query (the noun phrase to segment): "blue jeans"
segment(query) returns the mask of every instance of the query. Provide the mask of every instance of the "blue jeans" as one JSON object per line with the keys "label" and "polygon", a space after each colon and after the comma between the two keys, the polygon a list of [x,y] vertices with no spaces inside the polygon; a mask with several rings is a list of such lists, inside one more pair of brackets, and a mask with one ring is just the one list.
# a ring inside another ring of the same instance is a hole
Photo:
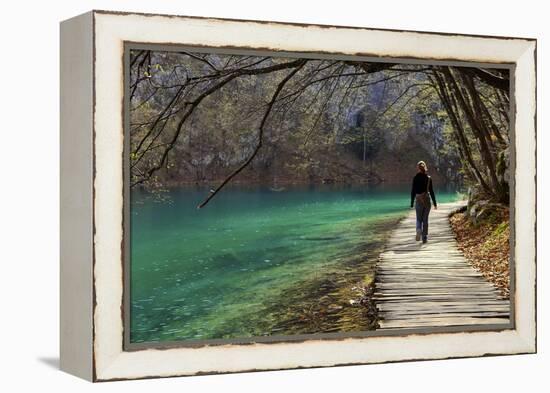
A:
{"label": "blue jeans", "polygon": [[422,240],[427,240],[428,230],[428,219],[431,208],[431,203],[423,204],[417,200],[415,201],[416,219],[416,229],[422,231]]}

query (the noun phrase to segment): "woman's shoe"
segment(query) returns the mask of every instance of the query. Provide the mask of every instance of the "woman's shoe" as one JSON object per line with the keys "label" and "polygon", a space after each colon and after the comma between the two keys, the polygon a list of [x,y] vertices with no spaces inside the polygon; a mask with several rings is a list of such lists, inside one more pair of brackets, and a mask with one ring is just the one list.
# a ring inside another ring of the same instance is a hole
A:
{"label": "woman's shoe", "polygon": [[422,230],[418,229],[416,231],[416,241],[420,241],[421,237],[421,231]]}
{"label": "woman's shoe", "polygon": [[427,238],[425,237],[422,238],[422,243],[427,243]]}

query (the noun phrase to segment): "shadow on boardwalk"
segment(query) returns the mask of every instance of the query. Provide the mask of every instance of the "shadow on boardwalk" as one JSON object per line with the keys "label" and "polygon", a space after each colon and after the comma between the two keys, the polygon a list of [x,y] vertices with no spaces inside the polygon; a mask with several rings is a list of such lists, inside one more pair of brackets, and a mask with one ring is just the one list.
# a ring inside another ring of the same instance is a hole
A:
{"label": "shadow on boardwalk", "polygon": [[510,303],[500,295],[499,291],[469,264],[458,247],[448,219],[449,214],[465,204],[464,202],[440,204],[438,210],[431,210],[428,244],[415,241],[415,214],[414,210],[401,222],[391,235],[377,266],[375,300],[379,311],[380,329],[396,329],[428,327],[499,324],[508,324],[510,313]]}

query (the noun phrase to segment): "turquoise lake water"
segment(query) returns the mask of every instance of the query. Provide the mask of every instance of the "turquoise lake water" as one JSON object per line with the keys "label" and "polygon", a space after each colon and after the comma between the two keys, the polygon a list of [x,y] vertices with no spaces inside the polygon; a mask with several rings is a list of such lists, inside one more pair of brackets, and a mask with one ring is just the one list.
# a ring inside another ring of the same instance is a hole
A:
{"label": "turquoise lake water", "polygon": [[[409,184],[401,186],[355,187],[321,186],[309,187],[290,187],[275,191],[268,188],[231,186],[226,188],[201,210],[195,208],[204,198],[208,189],[181,187],[170,190],[162,202],[145,191],[133,190],[131,197],[131,317],[130,342],[149,342],[248,337],[262,335],[282,335],[294,332],[290,323],[281,325],[281,318],[290,318],[284,305],[292,304],[294,296],[301,301],[318,295],[307,289],[309,284],[343,271],[344,265],[359,247],[370,244],[377,234],[377,223],[399,219],[409,211]],[[458,199],[455,192],[435,189],[439,203]],[[358,270],[347,265],[346,271]]]}

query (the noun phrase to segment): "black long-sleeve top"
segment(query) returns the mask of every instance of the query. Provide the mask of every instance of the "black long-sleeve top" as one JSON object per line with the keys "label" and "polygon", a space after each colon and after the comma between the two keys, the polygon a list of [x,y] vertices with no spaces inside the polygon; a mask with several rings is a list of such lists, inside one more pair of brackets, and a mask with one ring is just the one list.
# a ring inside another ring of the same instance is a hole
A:
{"label": "black long-sleeve top", "polygon": [[[421,194],[427,191],[428,185],[428,180],[431,178],[427,174],[420,172],[414,176],[412,184],[411,197],[411,207],[413,207],[414,202],[416,194]],[[434,206],[437,206],[435,195],[433,188],[433,181],[429,181],[429,193],[433,202]]]}

